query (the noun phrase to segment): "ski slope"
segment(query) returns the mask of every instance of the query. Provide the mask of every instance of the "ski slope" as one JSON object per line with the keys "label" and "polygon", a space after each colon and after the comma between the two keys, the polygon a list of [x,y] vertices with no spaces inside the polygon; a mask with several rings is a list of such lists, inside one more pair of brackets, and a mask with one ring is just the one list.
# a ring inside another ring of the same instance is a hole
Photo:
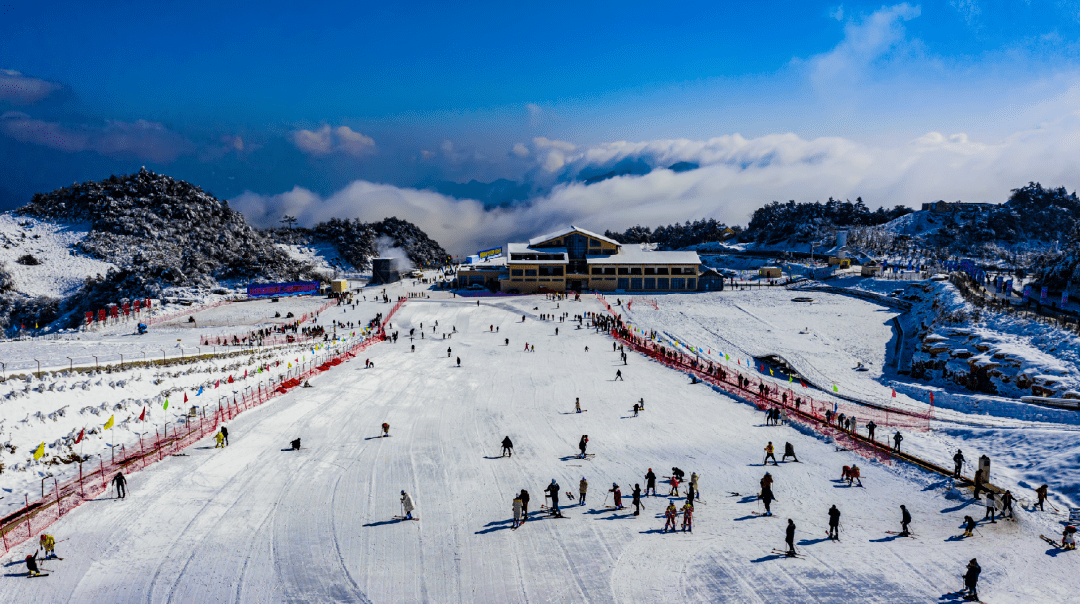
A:
{"label": "ski slope", "polygon": [[[410,300],[393,319],[393,329],[407,337],[369,349],[372,370],[359,358],[311,380],[313,389],[298,389],[232,420],[229,448],[214,450],[210,439],[129,478],[129,497],[88,502],[51,527],[64,560],[43,563],[51,577],[30,581],[17,576],[29,543],[4,558],[8,574],[0,583],[0,600],[10,602],[853,602],[931,602],[959,589],[965,563],[976,556],[983,568],[980,593],[987,602],[1075,602],[1078,553],[1054,554],[1038,537],[1047,522],[1021,510],[1018,523],[981,524],[978,537],[955,541],[964,514],[981,518],[983,510],[938,477],[908,467],[873,464],[791,427],[765,427],[761,412],[632,353],[624,367],[607,337],[571,324],[537,320],[538,313],[601,311],[594,299],[556,304],[539,297],[512,298]],[[700,474],[703,504],[697,506],[693,534],[661,534],[664,497],[648,498],[642,516],[603,508],[605,490],[617,481],[626,497],[650,466],[661,477],[674,466]],[[590,482],[587,506],[567,508],[565,520],[536,514],[550,480],[575,493],[582,475]],[[755,516],[758,481],[766,470],[776,477],[773,518]],[[762,468],[762,449],[770,439],[779,448],[791,441],[802,462]],[[531,492],[530,520],[511,531],[511,499],[523,487]],[[787,517],[795,520],[801,560],[778,557]],[[844,530],[838,544],[825,539],[828,507],[840,508]],[[411,492],[420,521],[397,521],[400,490]],[[912,512],[917,539],[897,538],[901,502]],[[864,489],[838,482],[841,465],[862,465]],[[580,435],[589,434],[591,460],[573,459]],[[499,441],[509,434],[516,446],[513,458],[499,458]],[[426,335],[411,353],[408,331],[422,325]],[[634,419],[629,407],[643,397],[647,410]],[[283,451],[296,436],[304,439],[302,452]],[[376,437],[383,421],[390,423],[392,438]],[[572,414],[575,396],[589,412]],[[619,368],[626,381],[612,381]]]}

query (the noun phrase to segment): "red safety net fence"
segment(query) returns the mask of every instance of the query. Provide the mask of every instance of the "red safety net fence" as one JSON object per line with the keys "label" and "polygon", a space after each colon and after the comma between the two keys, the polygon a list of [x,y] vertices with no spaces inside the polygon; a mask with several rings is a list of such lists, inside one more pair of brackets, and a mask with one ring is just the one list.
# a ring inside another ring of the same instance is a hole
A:
{"label": "red safety net fence", "polygon": [[[217,432],[222,422],[232,419],[244,411],[256,407],[301,385],[305,379],[330,369],[374,344],[388,338],[382,330],[376,334],[352,345],[348,349],[326,358],[317,364],[313,362],[290,368],[277,383],[271,381],[265,387],[261,384],[253,390],[234,396],[231,402],[219,403],[217,409],[207,415],[205,407],[200,414],[184,416],[178,425],[166,425],[164,433],[156,431],[154,437],[140,437],[138,447],[128,451],[125,445],[117,446],[94,462],[79,463],[79,475],[59,483],[54,477],[51,493],[31,503],[26,495],[25,507],[0,519],[0,537],[5,553],[43,531],[65,514],[86,501],[96,498],[108,491],[117,473],[130,474],[183,450],[207,436]],[[384,320],[384,326],[405,301],[402,297]]]}
{"label": "red safety net fence", "polygon": [[[888,451],[886,430],[903,430],[926,431],[930,429],[930,414],[878,406],[863,405],[843,400],[816,399],[809,395],[809,389],[798,390],[782,386],[758,374],[712,363],[660,345],[636,334],[625,325],[603,297],[598,295],[600,301],[615,319],[616,325],[610,330],[610,335],[627,347],[674,369],[691,374],[703,381],[751,402],[761,409],[778,408],[788,421],[797,421],[819,433],[833,437],[839,446],[857,452],[865,457],[885,461],[892,459]],[[865,430],[872,421],[875,426],[875,436],[886,439],[885,446],[858,433],[861,428]],[[854,430],[840,423],[840,417],[853,420]]]}

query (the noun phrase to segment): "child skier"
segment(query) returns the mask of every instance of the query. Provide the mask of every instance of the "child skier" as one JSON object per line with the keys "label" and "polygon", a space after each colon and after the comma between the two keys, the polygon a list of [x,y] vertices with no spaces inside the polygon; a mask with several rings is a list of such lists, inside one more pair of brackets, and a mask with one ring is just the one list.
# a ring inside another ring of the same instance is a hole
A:
{"label": "child skier", "polygon": [[667,532],[669,526],[674,533],[676,527],[675,523],[675,519],[678,513],[674,502],[670,502],[665,511],[666,522],[662,532]]}
{"label": "child skier", "polygon": [[406,491],[402,490],[400,500],[404,514],[404,520],[412,520],[412,511],[416,508],[411,497]]}
{"label": "child skier", "polygon": [[384,422],[381,427],[382,429],[382,437],[388,437],[389,435],[389,430],[390,426],[389,424]]}
{"label": "child skier", "polygon": [[902,524],[901,529],[900,536],[909,536],[909,524],[911,523],[912,519],[910,514],[906,508],[905,505],[901,505],[900,508],[902,512]]}
{"label": "child skier", "polygon": [[43,533],[39,539],[40,548],[44,551],[44,555],[43,560],[48,560],[51,556],[55,558],[58,557],[55,553],[55,546],[56,542],[54,537],[51,535]]}
{"label": "child skier", "polygon": [[762,465],[766,465],[770,457],[775,465],[779,465],[778,464],[775,458],[773,445],[770,440],[765,448],[765,458]]}
{"label": "child skier", "polygon": [[584,476],[579,483],[579,505],[583,506],[585,503],[587,493],[588,483]]}
{"label": "child skier", "polygon": [[621,497],[622,497],[620,488],[617,483],[613,483],[613,487],[608,491],[614,494],[614,504],[616,510],[621,510],[623,509]]}
{"label": "child skier", "polygon": [[581,440],[580,438],[579,443],[580,456],[583,460],[586,456],[586,450],[588,442],[588,438],[587,435],[582,435]]}
{"label": "child skier", "polygon": [[798,460],[795,454],[793,446],[790,442],[785,442],[785,448],[784,453],[782,457],[782,461],[786,461],[787,457],[792,457],[796,463]]}
{"label": "child skier", "polygon": [[692,519],[694,507],[692,501],[687,500],[682,507],[683,520],[682,525],[682,531],[686,532],[688,531],[692,533]]}
{"label": "child skier", "polygon": [[29,577],[41,576],[42,574],[38,568],[36,558],[39,551],[35,551],[34,553],[29,555],[24,559],[28,570],[27,575]]}
{"label": "child skier", "polygon": [[224,448],[224,435],[220,431],[214,435],[216,443],[215,448]]}
{"label": "child skier", "polygon": [[522,502],[520,496],[515,496],[512,504],[513,514],[514,515],[512,527],[515,529],[519,527],[521,523],[522,509]]}
{"label": "child skier", "polygon": [[641,498],[641,490],[640,485],[636,483],[633,490],[632,495],[632,504],[634,507],[634,515],[636,516],[640,514],[640,510],[642,506],[640,498]]}
{"label": "child skier", "polygon": [[963,537],[973,537],[973,531],[976,527],[976,521],[970,516],[964,516],[964,529]]}

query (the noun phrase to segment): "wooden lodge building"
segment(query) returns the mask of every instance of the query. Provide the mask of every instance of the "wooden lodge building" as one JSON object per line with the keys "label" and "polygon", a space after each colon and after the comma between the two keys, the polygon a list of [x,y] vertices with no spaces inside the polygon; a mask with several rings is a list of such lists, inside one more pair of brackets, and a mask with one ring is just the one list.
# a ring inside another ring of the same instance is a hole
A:
{"label": "wooden lodge building", "polygon": [[476,284],[505,293],[527,293],[593,290],[600,291],[697,291],[700,265],[698,253],[691,251],[650,251],[635,245],[627,247],[611,239],[573,226],[532,239],[527,243],[507,243],[506,256],[474,265],[460,265],[456,283],[461,288]]}

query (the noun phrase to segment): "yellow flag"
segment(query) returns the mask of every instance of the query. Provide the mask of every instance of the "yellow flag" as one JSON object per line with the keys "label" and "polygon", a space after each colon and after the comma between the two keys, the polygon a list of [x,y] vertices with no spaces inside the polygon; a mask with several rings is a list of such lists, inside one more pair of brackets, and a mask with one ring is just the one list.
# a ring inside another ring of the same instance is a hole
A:
{"label": "yellow flag", "polygon": [[292,366],[291,362],[289,363],[288,364],[288,368],[292,368]]}
{"label": "yellow flag", "polygon": [[770,375],[773,376],[774,376],[774,373],[772,368],[770,368]]}
{"label": "yellow flag", "polygon": [[43,441],[35,450],[33,454],[33,459],[38,460],[43,457],[45,450],[45,445]]}
{"label": "yellow flag", "polygon": [[105,424],[103,428],[107,430],[113,427],[114,421],[114,416],[110,416],[110,418]]}

